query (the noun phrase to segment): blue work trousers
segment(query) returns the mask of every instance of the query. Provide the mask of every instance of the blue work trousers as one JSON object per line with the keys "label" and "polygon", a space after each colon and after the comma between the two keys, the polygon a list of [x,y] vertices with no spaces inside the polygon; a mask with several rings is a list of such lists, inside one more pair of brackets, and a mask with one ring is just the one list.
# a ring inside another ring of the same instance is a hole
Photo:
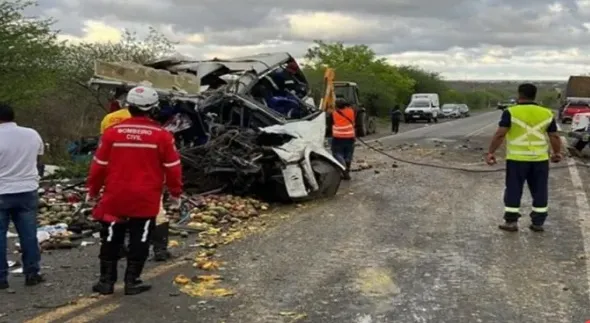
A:
{"label": "blue work trousers", "polygon": [[349,167],[352,161],[355,145],[355,138],[332,138],[331,144],[331,148],[333,156],[343,165]]}
{"label": "blue work trousers", "polygon": [[38,193],[35,191],[11,194],[0,194],[0,282],[7,280],[8,271],[7,256],[7,233],[10,220],[13,222],[18,234],[22,255],[23,272],[25,275],[38,274],[40,269],[40,251],[37,236]]}
{"label": "blue work trousers", "polygon": [[547,217],[548,193],[549,161],[540,161],[530,162],[507,160],[506,165],[505,190],[504,194],[505,212],[504,218],[506,222],[517,222],[520,216],[520,206],[525,181],[527,183],[533,199],[531,217],[533,225],[543,225]]}

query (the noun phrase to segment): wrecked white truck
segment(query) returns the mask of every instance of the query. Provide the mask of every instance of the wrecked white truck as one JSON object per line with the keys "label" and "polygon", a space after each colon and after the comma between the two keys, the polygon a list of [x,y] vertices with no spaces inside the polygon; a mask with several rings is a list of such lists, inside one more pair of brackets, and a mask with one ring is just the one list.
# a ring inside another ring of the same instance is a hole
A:
{"label": "wrecked white truck", "polygon": [[307,103],[310,90],[306,79],[293,58],[287,53],[271,53],[226,60],[192,61],[175,58],[159,60],[150,64],[116,63],[96,62],[95,75],[89,82],[90,86],[98,90],[105,89],[116,90],[123,98],[125,91],[139,84],[154,86],[162,98],[157,118],[167,129],[175,134],[176,142],[182,157],[186,191],[202,192],[221,188],[239,194],[257,194],[268,200],[291,201],[300,201],[336,195],[344,168],[324,147],[325,113]]}

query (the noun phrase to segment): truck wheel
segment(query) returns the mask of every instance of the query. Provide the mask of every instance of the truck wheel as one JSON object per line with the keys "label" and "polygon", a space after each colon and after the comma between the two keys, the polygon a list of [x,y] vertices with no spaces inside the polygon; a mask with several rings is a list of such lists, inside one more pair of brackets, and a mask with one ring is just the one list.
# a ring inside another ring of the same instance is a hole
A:
{"label": "truck wheel", "polygon": [[357,119],[356,117],[358,123],[357,126],[357,135],[358,137],[362,137],[367,135],[367,120],[366,113],[362,111],[361,111],[357,117]]}
{"label": "truck wheel", "polygon": [[377,131],[376,127],[377,128],[375,119],[373,118],[369,118],[368,129],[368,134],[375,134]]}
{"label": "truck wheel", "polygon": [[335,196],[340,186],[342,179],[341,180],[342,173],[341,169],[322,158],[314,158],[311,160],[311,164],[317,183],[318,181],[319,188],[317,191],[313,192],[308,196],[303,198],[293,199],[293,202],[302,202],[322,198],[329,198]]}

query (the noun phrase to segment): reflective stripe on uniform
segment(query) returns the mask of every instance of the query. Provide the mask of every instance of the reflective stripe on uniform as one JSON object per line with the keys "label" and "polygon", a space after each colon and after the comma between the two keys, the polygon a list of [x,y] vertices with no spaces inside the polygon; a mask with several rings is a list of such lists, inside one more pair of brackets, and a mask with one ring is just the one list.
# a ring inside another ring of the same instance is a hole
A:
{"label": "reflective stripe on uniform", "polygon": [[518,213],[520,212],[520,208],[516,207],[518,208],[512,207],[505,207],[505,212],[512,213]]}
{"label": "reflective stripe on uniform", "polygon": [[159,147],[155,144],[137,143],[123,143],[119,142],[117,143],[113,143],[112,147],[117,147],[136,148],[147,148],[156,149]]}
{"label": "reflective stripe on uniform", "polygon": [[339,137],[343,136],[348,137],[354,137],[355,133],[354,131],[354,127],[351,125],[347,125],[349,126],[333,126],[332,130],[334,138],[335,137]]}
{"label": "reflective stripe on uniform", "polygon": [[[523,128],[527,132],[522,135],[510,141],[509,140],[509,144],[517,146],[543,146],[548,144],[546,136],[540,130],[551,122],[554,118],[549,118],[538,124],[532,127],[515,117],[511,117],[511,122],[516,124]],[[541,140],[535,141],[527,140],[531,134]]]}
{"label": "reflective stripe on uniform", "polygon": [[180,164],[181,162],[182,161],[178,160],[170,163],[164,163],[163,165],[164,167],[168,167],[168,168],[176,166]]}
{"label": "reflective stripe on uniform", "polygon": [[93,160],[98,164],[104,166],[108,165],[108,161],[104,161],[99,159],[95,156],[94,155]]}
{"label": "reflective stripe on uniform", "polygon": [[149,229],[151,221],[152,220],[147,220],[145,223],[143,230],[142,239],[141,237],[141,242],[145,243],[146,242],[147,242],[148,237],[149,233]]}
{"label": "reflective stripe on uniform", "polygon": [[538,156],[548,153],[545,151],[522,151],[508,150],[509,155],[510,154],[514,154],[530,156]]}
{"label": "reflective stripe on uniform", "polygon": [[114,225],[117,223],[113,221],[114,222],[111,222],[108,228],[108,233],[106,241],[111,243],[114,235]]}
{"label": "reflective stripe on uniform", "polygon": [[538,213],[547,213],[548,211],[548,207],[532,207],[532,211]]}

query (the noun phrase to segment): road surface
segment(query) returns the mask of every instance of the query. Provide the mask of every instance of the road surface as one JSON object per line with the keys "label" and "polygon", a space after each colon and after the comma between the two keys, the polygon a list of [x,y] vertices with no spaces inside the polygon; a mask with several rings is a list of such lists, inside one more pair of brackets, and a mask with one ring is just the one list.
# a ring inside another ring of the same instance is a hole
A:
{"label": "road surface", "polygon": [[[223,286],[236,292],[234,296],[210,299],[192,298],[179,293],[172,281],[176,274],[197,275],[190,262],[148,269],[146,278],[155,285],[154,290],[141,296],[125,297],[119,293],[111,297],[79,299],[77,304],[51,309],[39,309],[34,306],[44,291],[44,286],[35,290],[36,295],[19,287],[16,294],[1,297],[10,304],[0,308],[8,322],[62,322],[245,322],[383,323],[387,322],[420,323],[424,322],[555,323],[585,322],[590,320],[589,269],[590,210],[586,194],[589,188],[580,181],[590,175],[589,169],[567,161],[553,168],[550,181],[550,215],[545,233],[532,233],[527,228],[530,219],[522,217],[520,233],[508,233],[496,229],[502,218],[503,172],[475,173],[402,164],[394,168],[390,159],[360,147],[357,156],[374,162],[374,169],[354,173],[352,182],[343,186],[336,198],[312,203],[276,216],[267,230],[221,248],[217,251],[226,263],[218,274],[224,278]],[[486,146],[500,116],[500,112],[492,112],[461,120],[420,128],[373,142],[394,154],[410,159],[489,170],[481,164],[481,148]],[[74,278],[52,304],[56,306],[87,291],[94,279],[93,266],[69,272]],[[526,192],[523,205],[527,213],[530,209],[530,196]],[[412,149],[401,150],[397,147],[410,141]],[[433,139],[447,144],[433,144]]]}

